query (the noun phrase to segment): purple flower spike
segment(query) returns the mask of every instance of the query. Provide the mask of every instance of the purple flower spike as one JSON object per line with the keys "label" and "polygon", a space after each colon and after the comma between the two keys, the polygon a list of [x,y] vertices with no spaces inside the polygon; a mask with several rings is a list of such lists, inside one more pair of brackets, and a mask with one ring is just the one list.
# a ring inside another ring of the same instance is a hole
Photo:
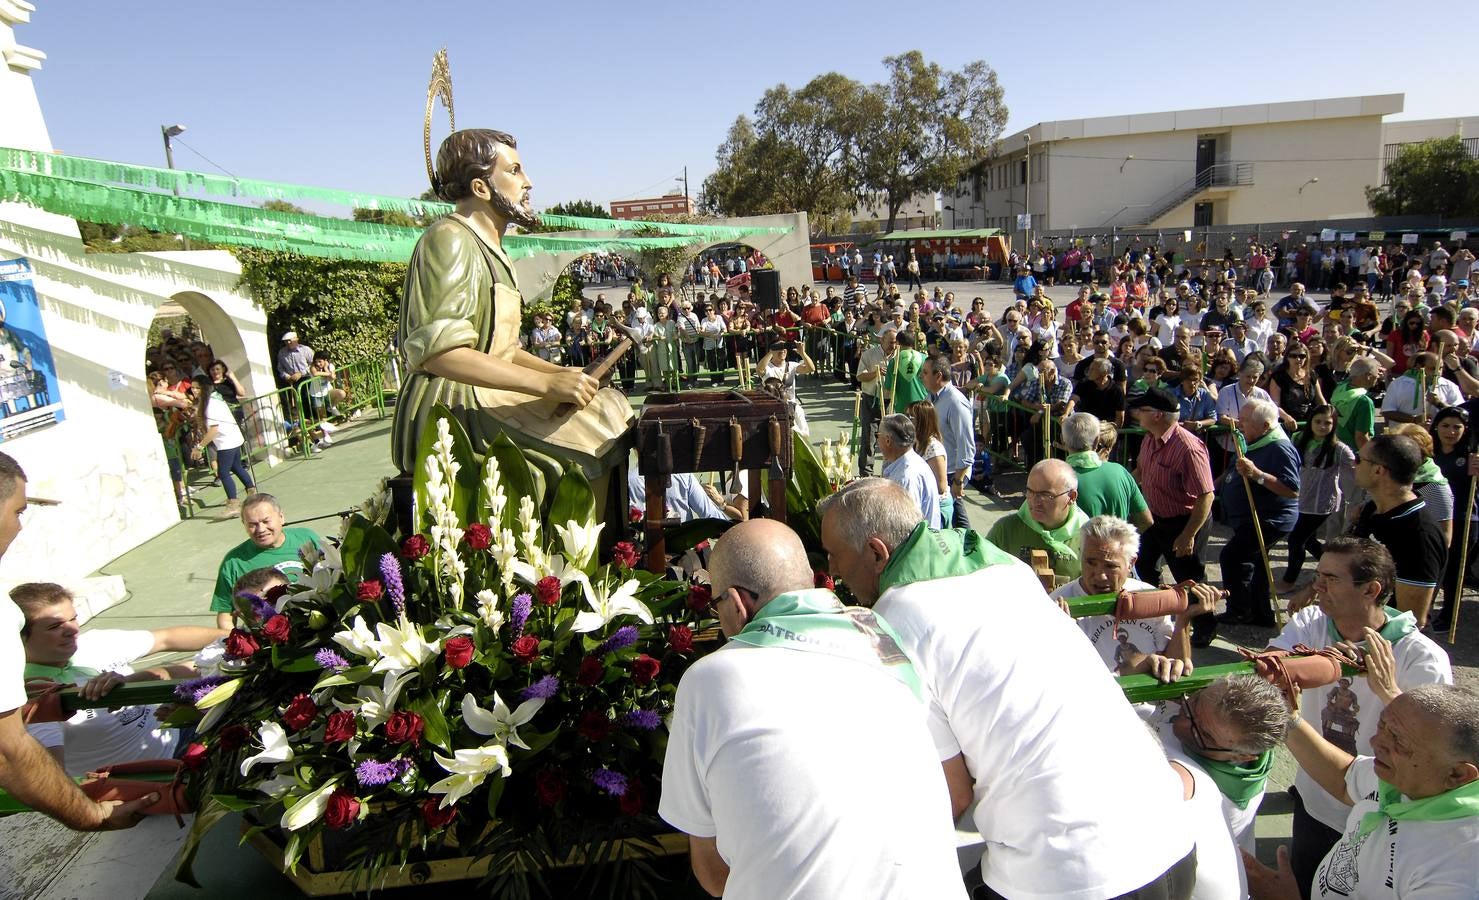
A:
{"label": "purple flower spike", "polygon": [[605,768],[599,768],[592,774],[591,780],[599,789],[612,796],[621,797],[627,792],[627,780],[625,776]]}
{"label": "purple flower spike", "polygon": [[175,687],[175,696],[184,702],[195,704],[217,686],[229,680],[222,676],[207,676],[201,678],[184,681]]}
{"label": "purple flower spike", "polygon": [[237,598],[246,600],[252,615],[257,622],[264,622],[278,611],[274,605],[255,593],[243,591],[236,594]]}
{"label": "purple flower spike", "polygon": [[361,786],[370,787],[385,785],[401,777],[411,766],[411,761],[404,759],[397,759],[385,762],[381,762],[373,759],[365,759],[357,765],[355,771],[357,780]]}
{"label": "purple flower spike", "polygon": [[510,616],[509,620],[512,637],[516,639],[522,635],[524,626],[532,611],[533,598],[528,592],[518,594],[513,600],[510,607]]}
{"label": "purple flower spike", "polygon": [[525,700],[538,699],[548,699],[554,696],[558,692],[560,684],[558,677],[551,675],[546,675],[526,688],[521,693],[521,699]]}
{"label": "purple flower spike", "polygon": [[630,646],[636,642],[639,636],[639,631],[636,626],[628,625],[620,628],[593,651],[593,655],[600,656],[623,649]]}
{"label": "purple flower spike", "polygon": [[350,668],[348,661],[335,651],[328,648],[323,648],[316,652],[314,659],[321,668],[338,673]]}
{"label": "purple flower spike", "polygon": [[404,612],[405,604],[405,593],[400,564],[396,557],[393,553],[384,553],[380,559],[379,567],[385,592],[392,606],[398,614]]}
{"label": "purple flower spike", "polygon": [[646,731],[656,730],[661,724],[661,717],[656,711],[637,709],[624,714],[621,718],[621,722],[628,727]]}

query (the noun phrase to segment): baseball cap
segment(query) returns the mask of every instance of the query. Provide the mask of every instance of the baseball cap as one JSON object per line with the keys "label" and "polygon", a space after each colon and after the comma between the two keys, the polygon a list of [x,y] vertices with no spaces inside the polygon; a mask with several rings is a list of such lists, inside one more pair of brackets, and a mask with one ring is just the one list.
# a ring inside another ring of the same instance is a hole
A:
{"label": "baseball cap", "polygon": [[298,334],[294,331],[288,331],[283,334],[282,339],[285,342],[298,340]]}
{"label": "baseball cap", "polygon": [[1164,412],[1178,412],[1180,407],[1177,398],[1166,389],[1159,387],[1151,387],[1146,390],[1127,399],[1126,406],[1127,411],[1139,408],[1144,408]]}

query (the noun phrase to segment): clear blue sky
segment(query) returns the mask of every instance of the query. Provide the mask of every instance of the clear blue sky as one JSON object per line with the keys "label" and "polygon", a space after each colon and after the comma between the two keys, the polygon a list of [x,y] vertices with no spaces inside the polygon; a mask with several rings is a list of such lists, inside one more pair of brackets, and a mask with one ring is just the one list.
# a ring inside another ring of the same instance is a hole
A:
{"label": "clear blue sky", "polygon": [[[1390,5],[1354,1],[1315,17],[1298,4],[1257,2],[1205,7],[1201,14],[1153,3],[1058,3],[1051,9],[974,2],[942,3],[675,2],[350,2],[120,3],[115,0],[38,0],[32,23],[17,28],[17,41],[49,55],[34,78],[55,147],[66,153],[163,166],[160,124],[184,123],[184,142],[235,175],[410,196],[426,188],[421,136],[425,92],[434,51],[449,48],[459,125],[500,128],[518,137],[539,208],[578,197],[600,201],[663,193],[686,164],[695,197],[731,122],[778,81],[797,87],[829,69],[869,83],[882,79],[882,57],[916,48],[947,68],[980,57],[997,69],[1011,114],[1008,132],[1040,120],[1390,92],[1406,93],[1405,119],[1478,113],[1468,95],[1469,53],[1425,45],[1420,63],[1395,44]],[[176,151],[176,167],[213,171],[208,163],[183,146]],[[433,147],[448,130],[440,109],[433,125]]]}

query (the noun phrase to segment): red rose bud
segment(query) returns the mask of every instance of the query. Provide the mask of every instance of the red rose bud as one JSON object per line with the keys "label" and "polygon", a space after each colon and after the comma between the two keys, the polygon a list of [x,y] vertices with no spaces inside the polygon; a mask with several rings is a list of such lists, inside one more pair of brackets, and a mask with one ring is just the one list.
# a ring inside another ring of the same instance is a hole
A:
{"label": "red rose bud", "polygon": [[185,768],[193,771],[201,768],[205,763],[209,754],[209,750],[205,744],[198,742],[194,742],[189,745],[181,755],[180,759]]}
{"label": "red rose bud", "polygon": [[454,669],[461,669],[467,666],[472,660],[475,649],[474,643],[471,638],[465,635],[459,635],[446,640],[444,644],[444,652],[447,665]]}
{"label": "red rose bud", "polygon": [[383,595],[383,584],[378,580],[370,580],[357,583],[356,591],[356,599],[362,602],[372,602],[377,600]]}
{"label": "red rose bud", "polygon": [[355,736],[356,732],[355,717],[353,713],[342,711],[336,711],[327,716],[324,737],[324,744],[339,744],[347,742]]}
{"label": "red rose bud", "polygon": [[668,631],[668,643],[674,651],[683,654],[691,652],[693,648],[693,633],[689,627],[682,625],[672,625]]}
{"label": "red rose bud", "polygon": [[487,550],[492,544],[492,531],[486,524],[478,523],[471,523],[464,532],[464,540],[469,548],[476,551]]}
{"label": "red rose bud", "polygon": [[710,549],[711,545],[709,540],[704,540],[695,545],[694,550],[700,552]]}
{"label": "red rose bud", "polygon": [[530,666],[539,656],[539,639],[537,635],[527,634],[514,641],[511,651],[519,663]]}
{"label": "red rose bud", "polygon": [[612,555],[612,561],[622,569],[630,569],[636,566],[639,560],[639,555],[634,545],[628,541],[617,542],[613,548]]}
{"label": "red rose bud", "polygon": [[544,606],[554,606],[558,604],[561,594],[561,588],[560,579],[555,576],[547,576],[536,583],[535,590],[538,601]]}
{"label": "red rose bud", "polygon": [[625,793],[617,800],[621,813],[628,816],[641,815],[645,805],[645,792],[641,781],[636,776],[628,779]]}
{"label": "red rose bud", "polygon": [[341,789],[330,795],[324,815],[325,822],[331,829],[340,830],[347,828],[358,820],[361,809],[361,804],[351,791]]}
{"label": "red rose bud", "polygon": [[233,659],[244,659],[250,657],[260,650],[260,645],[250,633],[242,629],[237,628],[232,630],[225,640],[224,650],[227,657]]}
{"label": "red rose bud", "polygon": [[646,685],[651,683],[661,671],[661,665],[658,660],[646,654],[641,654],[633,662],[632,667],[633,681],[639,685]]}
{"label": "red rose bud", "polygon": [[268,640],[275,644],[281,644],[286,642],[290,639],[291,633],[290,621],[286,615],[278,614],[269,618],[262,626],[262,633]]}
{"label": "red rose bud", "polygon": [[440,797],[434,797],[423,800],[420,809],[423,820],[428,828],[435,830],[443,828],[451,824],[457,818],[457,809],[455,805],[451,805],[445,808],[440,807]]}
{"label": "red rose bud", "polygon": [[420,715],[407,711],[398,711],[391,714],[385,725],[385,736],[392,744],[410,743],[414,746],[419,746],[419,741],[424,729],[424,720]]}
{"label": "red rose bud", "polygon": [[584,657],[581,662],[576,679],[578,685],[589,687],[598,684],[604,676],[604,666],[601,661],[592,657]]}
{"label": "red rose bud", "polygon": [[632,523],[638,523],[642,521],[643,513],[641,509],[637,507],[629,507],[629,521]]}
{"label": "red rose bud", "polygon": [[426,556],[430,551],[429,541],[423,535],[417,534],[406,538],[402,545],[402,554],[408,561],[416,561]]}
{"label": "red rose bud", "polygon": [[566,786],[565,781],[558,771],[552,768],[546,767],[535,773],[535,783],[538,802],[544,807],[553,807],[564,799],[566,792]]}
{"label": "red rose bud", "polygon": [[251,734],[243,724],[233,724],[222,728],[218,737],[218,745],[220,749],[227,752],[236,750],[246,742]]}
{"label": "red rose bud", "polygon": [[312,698],[306,694],[299,694],[291,700],[283,713],[282,718],[283,723],[290,732],[297,732],[308,726],[317,717],[317,707]]}
{"label": "red rose bud", "polygon": [[706,613],[712,605],[713,598],[710,586],[705,584],[696,583],[690,585],[687,602],[688,607],[695,613]]}
{"label": "red rose bud", "polygon": [[814,588],[824,588],[830,590],[835,588],[834,580],[828,573],[817,569],[814,573]]}
{"label": "red rose bud", "polygon": [[264,595],[264,599],[275,606],[280,598],[288,592],[288,584],[278,584],[269,588]]}
{"label": "red rose bud", "polygon": [[612,726],[610,721],[604,712],[599,710],[589,710],[581,714],[578,721],[577,730],[580,735],[589,741],[596,742],[602,741],[609,736]]}

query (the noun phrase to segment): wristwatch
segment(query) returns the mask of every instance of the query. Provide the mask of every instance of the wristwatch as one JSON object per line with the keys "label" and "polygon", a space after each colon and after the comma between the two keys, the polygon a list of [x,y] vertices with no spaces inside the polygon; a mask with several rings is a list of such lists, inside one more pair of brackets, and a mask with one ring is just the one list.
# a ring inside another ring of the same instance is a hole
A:
{"label": "wristwatch", "polygon": [[1264,486],[1266,482],[1268,477],[1266,473],[1262,473],[1260,472],[1256,479],[1256,483],[1260,486]]}

